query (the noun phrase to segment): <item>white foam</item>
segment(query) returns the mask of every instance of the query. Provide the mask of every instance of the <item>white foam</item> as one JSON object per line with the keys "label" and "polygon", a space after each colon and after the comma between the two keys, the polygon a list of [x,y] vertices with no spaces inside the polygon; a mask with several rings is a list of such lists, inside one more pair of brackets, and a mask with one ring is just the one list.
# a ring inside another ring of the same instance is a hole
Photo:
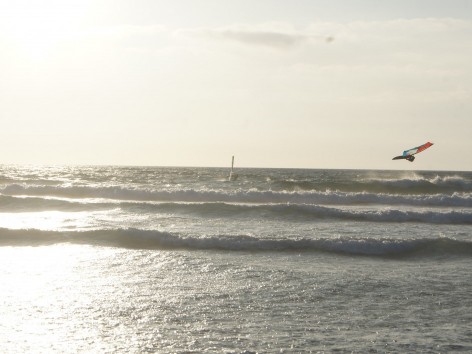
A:
{"label": "white foam", "polygon": [[246,203],[288,203],[311,204],[346,205],[374,204],[397,205],[434,206],[443,206],[472,207],[472,193],[457,192],[450,194],[435,194],[427,195],[415,194],[411,195],[361,192],[319,191],[292,192],[278,191],[236,190],[231,192],[220,190],[202,190],[186,189],[170,191],[119,187],[62,186],[28,186],[16,184],[10,184],[0,190],[3,195],[18,195],[41,196],[72,198],[101,198],[119,200],[156,201],[191,202],[223,202]]}

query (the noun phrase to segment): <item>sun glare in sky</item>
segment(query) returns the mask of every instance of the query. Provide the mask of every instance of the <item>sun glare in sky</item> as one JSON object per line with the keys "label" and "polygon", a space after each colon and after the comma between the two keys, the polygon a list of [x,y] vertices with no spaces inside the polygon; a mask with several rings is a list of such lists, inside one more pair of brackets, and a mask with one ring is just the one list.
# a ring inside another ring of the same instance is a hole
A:
{"label": "sun glare in sky", "polygon": [[472,164],[470,133],[472,129],[472,96],[470,85],[472,78],[472,12],[467,2],[455,0],[444,6],[441,2],[405,1],[373,6],[371,1],[259,1],[171,1],[35,1],[3,1],[0,5],[0,135],[1,163],[158,165],[187,166],[226,166],[230,156],[236,155],[240,167],[367,168],[382,169],[406,167],[392,164],[391,158],[407,149],[432,140],[436,146],[413,167],[420,169],[469,169]]}
{"label": "sun glare in sky", "polygon": [[64,41],[71,41],[80,31],[80,18],[84,11],[76,6],[71,6],[65,2],[56,2],[48,3],[29,1],[14,1],[6,3],[7,9],[4,4],[2,8],[8,15],[1,17],[4,24],[4,33],[18,56],[23,54],[33,60],[40,59],[46,59],[51,56],[52,52]]}

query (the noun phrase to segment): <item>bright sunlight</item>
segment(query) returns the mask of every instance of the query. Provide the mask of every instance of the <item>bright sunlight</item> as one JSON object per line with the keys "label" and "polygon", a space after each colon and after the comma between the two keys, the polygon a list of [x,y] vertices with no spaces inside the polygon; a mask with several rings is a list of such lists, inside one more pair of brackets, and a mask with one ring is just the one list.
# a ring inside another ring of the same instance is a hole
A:
{"label": "bright sunlight", "polygon": [[10,44],[10,48],[19,56],[27,60],[34,60],[47,59],[62,43],[66,43],[76,37],[80,32],[83,21],[84,14],[87,7],[87,2],[80,3],[56,1],[46,1],[42,2],[28,1],[11,1],[1,5],[0,9],[3,14],[2,19],[3,35],[4,39]]}

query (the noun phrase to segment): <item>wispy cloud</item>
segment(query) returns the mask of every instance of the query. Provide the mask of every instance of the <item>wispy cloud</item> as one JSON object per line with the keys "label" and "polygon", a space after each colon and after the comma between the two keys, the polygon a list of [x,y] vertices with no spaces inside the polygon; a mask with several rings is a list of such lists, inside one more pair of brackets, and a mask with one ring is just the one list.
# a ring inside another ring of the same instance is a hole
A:
{"label": "wispy cloud", "polygon": [[190,36],[237,43],[245,45],[265,47],[280,49],[287,49],[311,42],[332,42],[334,37],[327,35],[316,34],[309,31],[297,31],[290,28],[280,28],[281,26],[250,26],[236,26],[221,28],[207,28],[180,30],[179,34]]}
{"label": "wispy cloud", "polygon": [[245,44],[270,47],[275,48],[286,48],[298,45],[311,40],[318,40],[322,39],[330,41],[332,37],[323,37],[303,34],[301,33],[288,33],[269,31],[254,31],[246,30],[227,29],[223,30],[217,30],[207,31],[206,33],[209,37],[219,39],[234,41]]}

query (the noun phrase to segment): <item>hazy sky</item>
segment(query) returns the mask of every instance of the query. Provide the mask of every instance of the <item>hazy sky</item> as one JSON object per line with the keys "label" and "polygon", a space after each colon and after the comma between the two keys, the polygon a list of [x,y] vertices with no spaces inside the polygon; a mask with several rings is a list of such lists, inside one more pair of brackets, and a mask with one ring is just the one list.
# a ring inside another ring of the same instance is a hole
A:
{"label": "hazy sky", "polygon": [[[0,0],[0,163],[153,165],[160,166],[227,166],[235,154],[237,167],[260,167],[472,170],[472,1],[464,0],[345,0],[186,0],[93,0],[89,1],[45,0]],[[419,155],[414,163],[390,160],[405,149],[419,145],[431,140],[436,145]]]}

